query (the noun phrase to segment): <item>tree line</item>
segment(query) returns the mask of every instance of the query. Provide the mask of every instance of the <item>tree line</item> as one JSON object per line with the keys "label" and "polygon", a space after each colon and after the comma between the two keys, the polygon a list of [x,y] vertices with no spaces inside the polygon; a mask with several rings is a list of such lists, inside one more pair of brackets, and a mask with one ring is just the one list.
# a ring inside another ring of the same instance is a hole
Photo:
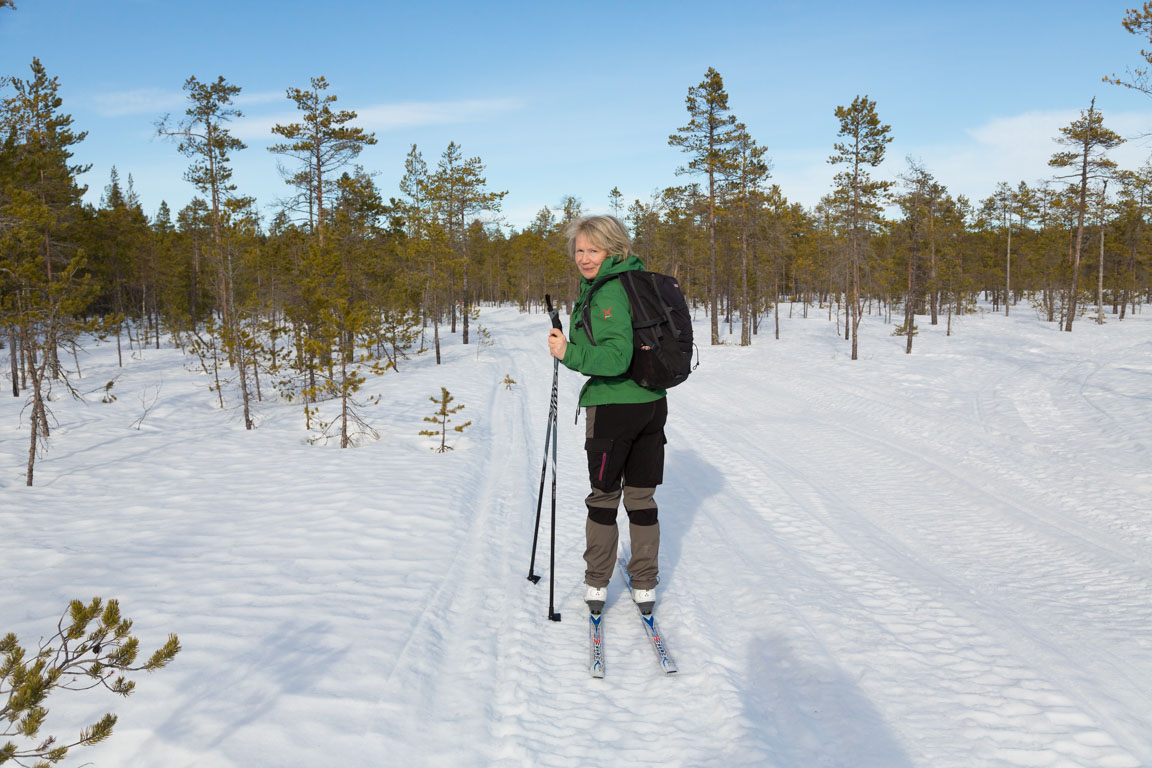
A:
{"label": "tree line", "polygon": [[[85,137],[64,109],[57,80],[34,58],[29,76],[0,79],[0,323],[13,396],[30,399],[27,483],[51,430],[49,391],[73,386],[69,372],[79,373],[78,343],[95,335],[130,349],[172,341],[204,371],[220,407],[237,407],[248,430],[257,425],[256,403],[271,396],[299,404],[302,423],[317,440],[335,439],[344,448],[373,436],[359,393],[368,376],[401,371],[412,356],[426,351],[441,362],[441,335],[459,333],[462,344],[476,343],[479,305],[504,302],[529,310],[546,293],[574,297],[577,283],[563,247],[563,230],[586,206],[573,196],[542,208],[525,228],[509,228],[498,219],[505,192],[489,188],[483,162],[453,141],[431,162],[412,144],[395,195],[385,196],[374,173],[356,163],[363,149],[378,142],[338,100],[324,76],[285,91],[298,119],[271,129],[286,192],[267,215],[233,182],[232,159],[247,148],[231,131],[241,87],[224,79],[187,78],[183,113],[157,119],[155,130],[189,161],[184,177],[198,193],[183,209],[144,212],[130,176],[123,181],[114,167],[97,205],[83,203],[85,166],[74,158]],[[1025,308],[1068,331],[1089,305],[1093,319],[1124,318],[1152,297],[1150,230],[1152,166],[1120,170],[1106,155],[1123,140],[1108,128],[1094,102],[1059,133],[1051,177],[1036,183],[1000,183],[983,201],[952,194],[917,158],[894,180],[876,177],[893,132],[880,118],[876,102],[861,94],[833,111],[839,127],[828,158],[836,171],[830,190],[811,208],[789,201],[771,178],[771,159],[731,109],[721,75],[712,68],[686,95],[687,120],[667,141],[683,151],[685,182],[626,205],[617,187],[605,194],[608,208],[626,221],[649,269],[677,274],[692,304],[708,316],[713,345],[728,336],[750,345],[767,320],[778,338],[781,306],[794,313],[824,312],[839,324],[856,360],[862,316],[882,314],[911,350],[918,321],[948,326],[982,297],[1005,314]],[[1134,34],[1149,34],[1151,10],[1131,10],[1124,23]],[[1139,70],[1111,81],[1150,93]]]}

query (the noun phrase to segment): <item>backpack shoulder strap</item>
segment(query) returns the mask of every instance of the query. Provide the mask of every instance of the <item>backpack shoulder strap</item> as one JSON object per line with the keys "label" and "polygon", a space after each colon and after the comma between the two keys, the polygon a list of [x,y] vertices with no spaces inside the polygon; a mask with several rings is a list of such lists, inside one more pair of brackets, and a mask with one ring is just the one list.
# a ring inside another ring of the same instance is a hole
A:
{"label": "backpack shoulder strap", "polygon": [[586,335],[591,345],[595,346],[597,345],[591,330],[591,303],[594,295],[604,284],[620,277],[620,274],[612,274],[597,279],[592,284],[585,301],[581,309],[581,317],[578,324],[583,326]]}

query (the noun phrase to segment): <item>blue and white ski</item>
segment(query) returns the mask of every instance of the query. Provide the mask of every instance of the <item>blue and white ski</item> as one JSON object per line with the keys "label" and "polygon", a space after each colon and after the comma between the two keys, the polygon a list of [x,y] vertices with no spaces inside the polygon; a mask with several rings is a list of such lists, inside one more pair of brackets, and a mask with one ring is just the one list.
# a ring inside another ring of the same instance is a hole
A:
{"label": "blue and white ski", "polygon": [[[656,621],[654,614],[644,615],[637,604],[636,607],[641,619],[648,637],[655,652],[662,671],[670,674],[678,671],[676,664],[669,653],[663,636]],[[627,599],[631,601],[631,590],[630,577],[627,571],[627,552],[621,547],[617,561],[618,567],[625,580],[629,593]]]}
{"label": "blue and white ski", "polygon": [[597,614],[589,613],[589,622],[590,655],[589,659],[591,676],[595,678],[603,678],[605,673],[604,664],[603,636],[602,629],[603,613]]}

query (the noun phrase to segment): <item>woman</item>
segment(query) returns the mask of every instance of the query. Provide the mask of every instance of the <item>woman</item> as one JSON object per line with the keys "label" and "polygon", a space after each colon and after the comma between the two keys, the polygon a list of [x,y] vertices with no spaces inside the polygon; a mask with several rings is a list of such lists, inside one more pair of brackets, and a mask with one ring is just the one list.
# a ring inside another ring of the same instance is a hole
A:
{"label": "woman", "polygon": [[[594,614],[603,608],[618,546],[617,509],[621,497],[629,518],[632,554],[628,567],[635,601],[644,613],[652,612],[658,575],[659,527],[654,492],[662,481],[667,410],[666,390],[645,389],[627,376],[633,350],[631,311],[624,287],[609,276],[645,268],[638,256],[629,253],[630,237],[618,220],[610,216],[588,216],[575,221],[568,229],[568,250],[581,276],[580,292],[571,317],[571,340],[553,328],[548,341],[551,354],[571,369],[591,377],[580,391],[579,406],[586,408],[586,449],[592,490],[587,497],[585,599]],[[592,293],[593,283],[609,278]],[[590,314],[584,311],[590,295]]]}

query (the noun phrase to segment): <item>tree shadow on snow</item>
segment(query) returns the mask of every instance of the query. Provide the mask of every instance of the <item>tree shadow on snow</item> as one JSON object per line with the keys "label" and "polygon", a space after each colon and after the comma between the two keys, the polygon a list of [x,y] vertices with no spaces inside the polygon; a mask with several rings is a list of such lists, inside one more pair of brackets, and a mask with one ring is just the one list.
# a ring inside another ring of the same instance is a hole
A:
{"label": "tree shadow on snow", "polygon": [[815,651],[809,654],[799,652],[785,636],[770,636],[750,643],[748,649],[749,676],[741,688],[744,716],[754,735],[745,746],[756,751],[759,759],[779,768],[815,768],[819,766],[850,766],[854,768],[911,768],[915,764],[905,752],[886,720],[852,678],[830,658]]}
{"label": "tree shadow on snow", "polygon": [[[328,675],[350,649],[334,648],[324,640],[332,635],[332,627],[323,621],[303,627],[292,621],[283,621],[275,630],[263,636],[253,649],[233,657],[218,658],[211,663],[212,676],[193,680],[183,689],[187,697],[173,708],[171,717],[155,729],[155,737],[189,746],[207,753],[241,733],[248,725],[260,722],[286,696],[326,696],[315,692],[315,685]],[[265,723],[265,727],[274,727],[279,724]]]}

